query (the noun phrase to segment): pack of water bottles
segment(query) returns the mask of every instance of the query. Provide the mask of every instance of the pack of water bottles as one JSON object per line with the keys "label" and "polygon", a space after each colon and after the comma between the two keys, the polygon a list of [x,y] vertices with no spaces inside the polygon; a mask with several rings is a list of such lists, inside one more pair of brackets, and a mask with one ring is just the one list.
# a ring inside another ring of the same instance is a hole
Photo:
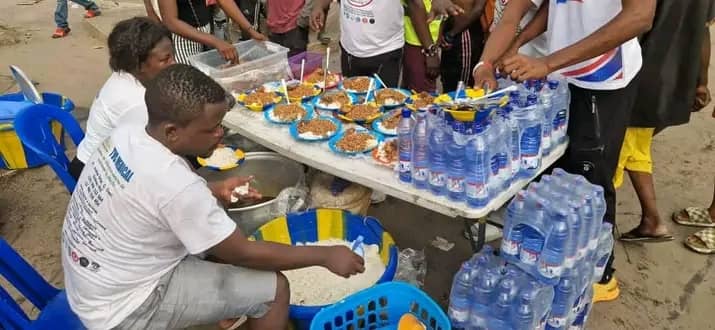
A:
{"label": "pack of water bottles", "polygon": [[[554,147],[567,142],[567,135],[569,94],[566,83],[555,78],[546,82],[532,81],[518,84],[518,90],[510,93],[508,105],[486,105],[474,110],[478,113],[473,121],[456,120],[449,112],[439,108],[428,111],[420,111],[415,114],[405,110],[398,125],[399,153],[399,177],[401,181],[412,184],[419,189],[429,189],[433,194],[446,197],[457,202],[464,202],[471,207],[478,208],[484,207],[494,198],[509,188],[515,180],[533,177],[542,166],[542,157],[548,155]],[[515,82],[500,78],[500,88],[509,86]]]}
{"label": "pack of water bottles", "polygon": [[513,265],[508,265],[503,258],[494,255],[491,247],[486,246],[483,250],[464,263],[454,278],[450,296],[450,302],[448,313],[453,329],[527,330],[542,329],[547,321],[550,310],[551,303],[554,299],[554,288],[538,281]]}
{"label": "pack of water bottles", "polygon": [[[516,265],[542,282],[553,285],[557,284],[562,276],[570,275],[580,263],[600,261],[604,253],[609,253],[612,240],[610,224],[601,224],[606,208],[602,187],[590,183],[582,176],[570,174],[560,169],[555,169],[552,175],[544,175],[540,182],[532,182],[526,190],[520,191],[508,206],[501,249],[502,254],[506,260]],[[602,273],[605,265],[597,265]]]}

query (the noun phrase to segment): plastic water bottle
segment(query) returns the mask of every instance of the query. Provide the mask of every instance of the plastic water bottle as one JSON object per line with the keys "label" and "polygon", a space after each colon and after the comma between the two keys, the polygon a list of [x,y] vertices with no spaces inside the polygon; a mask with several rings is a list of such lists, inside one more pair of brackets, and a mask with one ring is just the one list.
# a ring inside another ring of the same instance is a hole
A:
{"label": "plastic water bottle", "polygon": [[553,113],[552,127],[555,138],[554,140],[559,144],[563,143],[567,140],[568,113],[570,98],[568,86],[565,81],[551,80],[549,82],[549,89],[551,89],[554,94],[552,99]]}
{"label": "plastic water bottle", "polygon": [[573,279],[569,277],[565,277],[560,280],[559,284],[555,287],[554,298],[550,314],[547,320],[546,329],[551,330],[565,329],[567,326],[567,322],[575,297],[574,295],[575,291]]}
{"label": "plastic water bottle", "polygon": [[411,119],[412,111],[408,109],[402,109],[402,117],[398,125],[398,134],[399,156],[399,179],[403,182],[411,182],[412,178],[411,164],[412,160],[411,151],[412,153],[412,139],[411,135],[412,121]]}
{"label": "plastic water bottle", "polygon": [[523,218],[525,205],[525,194],[523,191],[519,191],[512,201],[507,207],[507,215],[504,228],[504,233],[501,245],[501,253],[506,259],[517,260],[519,256],[519,250],[523,240],[523,233],[519,225]]}
{"label": "plastic water bottle", "polygon": [[508,292],[503,292],[501,288],[497,296],[496,302],[492,305],[490,310],[491,318],[488,319],[487,324],[487,329],[502,330],[506,330],[510,329],[510,313],[513,299]]}
{"label": "plastic water bottle", "polygon": [[511,139],[511,133],[508,122],[508,114],[504,108],[498,108],[496,112],[494,128],[495,126],[495,136],[497,134],[499,162],[500,169],[499,170],[499,175],[501,183],[501,189],[506,191],[510,187],[512,180],[511,159],[511,147],[510,143]]}
{"label": "plastic water bottle", "polygon": [[489,307],[493,300],[499,283],[500,275],[491,270],[486,270],[482,275],[475,279],[473,287],[472,296],[473,300],[470,313],[469,329],[486,329],[488,320],[490,316],[489,311]]}
{"label": "plastic water bottle", "polygon": [[520,150],[519,137],[520,137],[518,120],[512,111],[519,105],[515,103],[509,103],[503,108],[506,115],[506,122],[509,132],[508,143],[510,147],[511,166],[510,164],[511,172],[511,177],[512,179],[516,178],[520,170],[521,166]]}
{"label": "plastic water bottle", "polygon": [[455,275],[450,294],[450,304],[448,310],[448,314],[451,322],[454,328],[467,328],[470,316],[471,285],[473,280],[471,277],[472,271],[472,265],[469,263],[463,263],[459,271]]}
{"label": "plastic water bottle", "polygon": [[477,208],[483,207],[487,205],[490,197],[488,184],[490,179],[488,171],[489,171],[488,136],[491,130],[488,121],[482,123],[475,122],[473,128],[474,136],[468,140],[465,150],[466,164],[466,171],[465,194],[468,205]]}
{"label": "plastic water bottle", "polygon": [[536,174],[541,164],[541,129],[542,121],[539,117],[539,113],[537,103],[537,96],[532,94],[527,97],[526,106],[520,110],[518,117],[519,121],[520,133],[521,169],[523,177],[530,177]]}
{"label": "plastic water bottle", "polygon": [[541,253],[543,246],[544,240],[543,236],[536,231],[528,227],[523,232],[523,241],[520,247],[519,252],[519,258],[520,262],[527,266],[531,267],[536,265]]}
{"label": "plastic water bottle", "polygon": [[[447,165],[446,144],[451,143],[451,127],[448,127],[446,121],[447,121],[446,117],[437,119],[434,127],[429,133],[429,143],[428,147],[429,163],[429,184],[431,192],[436,195],[444,195],[446,191],[445,187],[447,175]],[[443,113],[444,116],[449,116],[449,113]]]}
{"label": "plastic water bottle", "polygon": [[446,146],[448,164],[447,165],[447,192],[449,200],[458,201],[464,201],[465,197],[465,146],[467,143],[467,138],[464,133],[466,129],[464,123],[456,120],[453,122],[452,141]]}
{"label": "plastic water bottle", "polygon": [[605,270],[606,265],[611,254],[613,250],[614,240],[612,232],[612,225],[609,223],[603,223],[601,228],[601,235],[599,240],[594,269],[593,280],[597,281],[601,279]]}
{"label": "plastic water bottle", "polygon": [[512,326],[514,330],[534,330],[534,315],[532,303],[527,294],[523,294],[520,298],[519,304],[514,312],[513,324]]}
{"label": "plastic water bottle", "polygon": [[541,112],[542,124],[542,155],[546,156],[550,154],[552,148],[555,143],[552,143],[552,128],[553,106],[552,102],[553,94],[549,87],[541,89],[539,96],[542,113]]}
{"label": "plastic water bottle", "polygon": [[426,111],[418,111],[416,115],[417,119],[412,130],[412,150],[411,154],[412,158],[411,166],[412,174],[412,180],[416,188],[421,189],[428,189],[428,141]]}
{"label": "plastic water bottle", "polygon": [[551,215],[551,230],[548,235],[539,260],[539,274],[544,278],[550,280],[559,278],[563,271],[567,253],[567,246],[571,238],[567,221],[567,211],[563,210],[558,210]]}

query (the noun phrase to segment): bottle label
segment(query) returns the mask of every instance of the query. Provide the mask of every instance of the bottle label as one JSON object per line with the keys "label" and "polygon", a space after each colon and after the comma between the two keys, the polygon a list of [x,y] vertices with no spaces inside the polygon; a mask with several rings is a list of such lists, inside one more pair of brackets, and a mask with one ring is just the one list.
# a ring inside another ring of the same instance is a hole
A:
{"label": "bottle label", "polygon": [[536,251],[532,251],[527,249],[521,249],[520,254],[520,259],[524,264],[531,265],[535,265],[538,258],[538,254]]}
{"label": "bottle label", "polygon": [[501,247],[502,253],[509,255],[514,256],[518,255],[519,244],[515,241],[507,238],[506,237],[502,240],[502,244]]}
{"label": "bottle label", "polygon": [[456,323],[466,323],[469,319],[469,314],[470,314],[468,309],[464,310],[460,309],[456,309],[450,306],[449,311],[449,315],[451,320]]}
{"label": "bottle label", "polygon": [[430,171],[429,174],[429,182],[432,186],[441,187],[445,185],[446,181],[446,175],[444,172],[438,171]]}
{"label": "bottle label", "polygon": [[547,263],[542,260],[542,261],[539,262],[539,265],[538,269],[540,274],[546,278],[553,278],[560,277],[561,275],[563,270],[563,266],[561,265]]}
{"label": "bottle label", "polygon": [[447,182],[447,187],[450,192],[459,193],[464,192],[465,187],[464,186],[464,178],[462,177],[448,177]]}
{"label": "bottle label", "polygon": [[400,173],[404,174],[412,172],[411,171],[411,165],[410,161],[406,161],[400,160],[398,169]]}
{"label": "bottle label", "polygon": [[570,269],[574,267],[577,259],[575,256],[567,256],[564,263],[564,268],[566,269]]}
{"label": "bottle label", "polygon": [[538,156],[534,155],[522,155],[521,162],[521,168],[526,169],[538,169],[540,165],[539,163],[540,161]]}
{"label": "bottle label", "polygon": [[567,322],[567,318],[565,317],[558,317],[550,316],[547,321],[548,325],[554,328],[560,328],[565,327]]}
{"label": "bottle label", "polygon": [[479,183],[473,183],[471,182],[466,184],[466,194],[468,198],[475,199],[483,199],[488,198],[488,191],[486,185]]}
{"label": "bottle label", "polygon": [[413,174],[412,173],[414,181],[426,181],[428,178],[428,169],[425,167],[414,167]]}

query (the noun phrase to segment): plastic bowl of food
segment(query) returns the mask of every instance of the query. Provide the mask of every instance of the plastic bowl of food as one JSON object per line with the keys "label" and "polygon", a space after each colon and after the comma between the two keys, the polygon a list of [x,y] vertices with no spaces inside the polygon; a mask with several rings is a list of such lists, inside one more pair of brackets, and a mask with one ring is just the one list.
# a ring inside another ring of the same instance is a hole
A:
{"label": "plastic bowl of food", "polygon": [[245,154],[243,151],[232,146],[224,145],[221,144],[213,151],[212,155],[207,158],[199,157],[196,158],[200,166],[217,171],[226,171],[238,167],[245,159]]}
{"label": "plastic bowl of food", "polygon": [[282,101],[283,97],[277,93],[260,89],[256,89],[248,92],[236,95],[237,102],[252,111],[259,112],[263,111],[267,109],[271,106]]}
{"label": "plastic bowl of food", "polygon": [[330,111],[339,111],[343,105],[350,105],[354,104],[356,100],[355,96],[344,91],[327,91],[318,97],[314,98],[312,104],[315,108],[319,110]]}
{"label": "plastic bowl of food", "polygon": [[333,137],[341,131],[342,127],[342,123],[335,118],[322,116],[324,117],[315,117],[310,119],[297,121],[290,126],[290,133],[293,138],[297,140],[309,142],[324,141]]}
{"label": "plastic bowl of food", "polygon": [[[321,88],[312,84],[304,83],[295,84],[287,85],[288,93],[288,97],[291,102],[301,102],[310,103],[311,100],[322,92]],[[282,89],[279,93],[284,95],[285,93]]]}
{"label": "plastic bowl of food", "polygon": [[398,138],[388,138],[381,142],[376,148],[372,150],[371,154],[373,161],[382,166],[387,167],[391,169],[395,169],[399,159]]}
{"label": "plastic bowl of food", "polygon": [[411,95],[410,91],[404,89],[392,88],[381,88],[374,91],[370,93],[370,97],[369,101],[373,101],[384,109],[387,110],[391,110],[395,108],[403,106]]}
{"label": "plastic bowl of food", "polygon": [[347,122],[352,122],[360,124],[368,124],[381,117],[383,113],[378,105],[372,102],[358,104],[348,105],[342,106],[338,114],[339,118]]}
{"label": "plastic bowl of food", "polygon": [[352,127],[330,139],[328,143],[330,149],[335,153],[348,156],[366,153],[371,151],[378,146],[380,142],[384,139],[382,135],[376,132],[373,132],[361,126]]}
{"label": "plastic bowl of food", "polygon": [[386,136],[397,136],[397,127],[401,118],[402,109],[397,109],[384,114],[381,118],[380,118],[372,122],[372,128],[377,132]]}
{"label": "plastic bowl of food", "polygon": [[406,103],[406,107],[414,111],[419,110],[426,110],[434,106],[436,95],[431,93],[425,92],[419,92],[421,93],[414,94],[410,96]]}
{"label": "plastic bowl of food", "polygon": [[[329,71],[328,70],[327,79],[326,78],[325,71],[321,68],[317,68],[315,71],[305,77],[304,78],[304,82],[315,85],[320,88],[327,89],[331,89],[335,88],[339,86],[342,80],[342,75],[338,73],[334,73]],[[327,80],[327,85],[326,83],[324,80]]]}
{"label": "plastic bowl of food", "polygon": [[293,123],[300,120],[312,118],[314,111],[311,105],[296,103],[285,104],[287,103],[282,103],[273,105],[263,112],[265,118],[268,122],[285,125]]}
{"label": "plastic bowl of food", "polygon": [[361,95],[365,95],[370,87],[371,85],[373,90],[383,87],[377,80],[371,77],[365,76],[358,76],[356,77],[344,78],[340,85],[340,89],[344,90],[349,93]]}

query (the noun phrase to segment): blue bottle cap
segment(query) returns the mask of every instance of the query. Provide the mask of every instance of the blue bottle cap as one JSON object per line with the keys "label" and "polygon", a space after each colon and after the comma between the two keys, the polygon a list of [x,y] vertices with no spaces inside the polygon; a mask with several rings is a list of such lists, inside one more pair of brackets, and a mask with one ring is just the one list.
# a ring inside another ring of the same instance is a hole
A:
{"label": "blue bottle cap", "polygon": [[401,112],[401,114],[403,118],[410,118],[412,114],[412,111],[410,110],[411,109],[403,108]]}

